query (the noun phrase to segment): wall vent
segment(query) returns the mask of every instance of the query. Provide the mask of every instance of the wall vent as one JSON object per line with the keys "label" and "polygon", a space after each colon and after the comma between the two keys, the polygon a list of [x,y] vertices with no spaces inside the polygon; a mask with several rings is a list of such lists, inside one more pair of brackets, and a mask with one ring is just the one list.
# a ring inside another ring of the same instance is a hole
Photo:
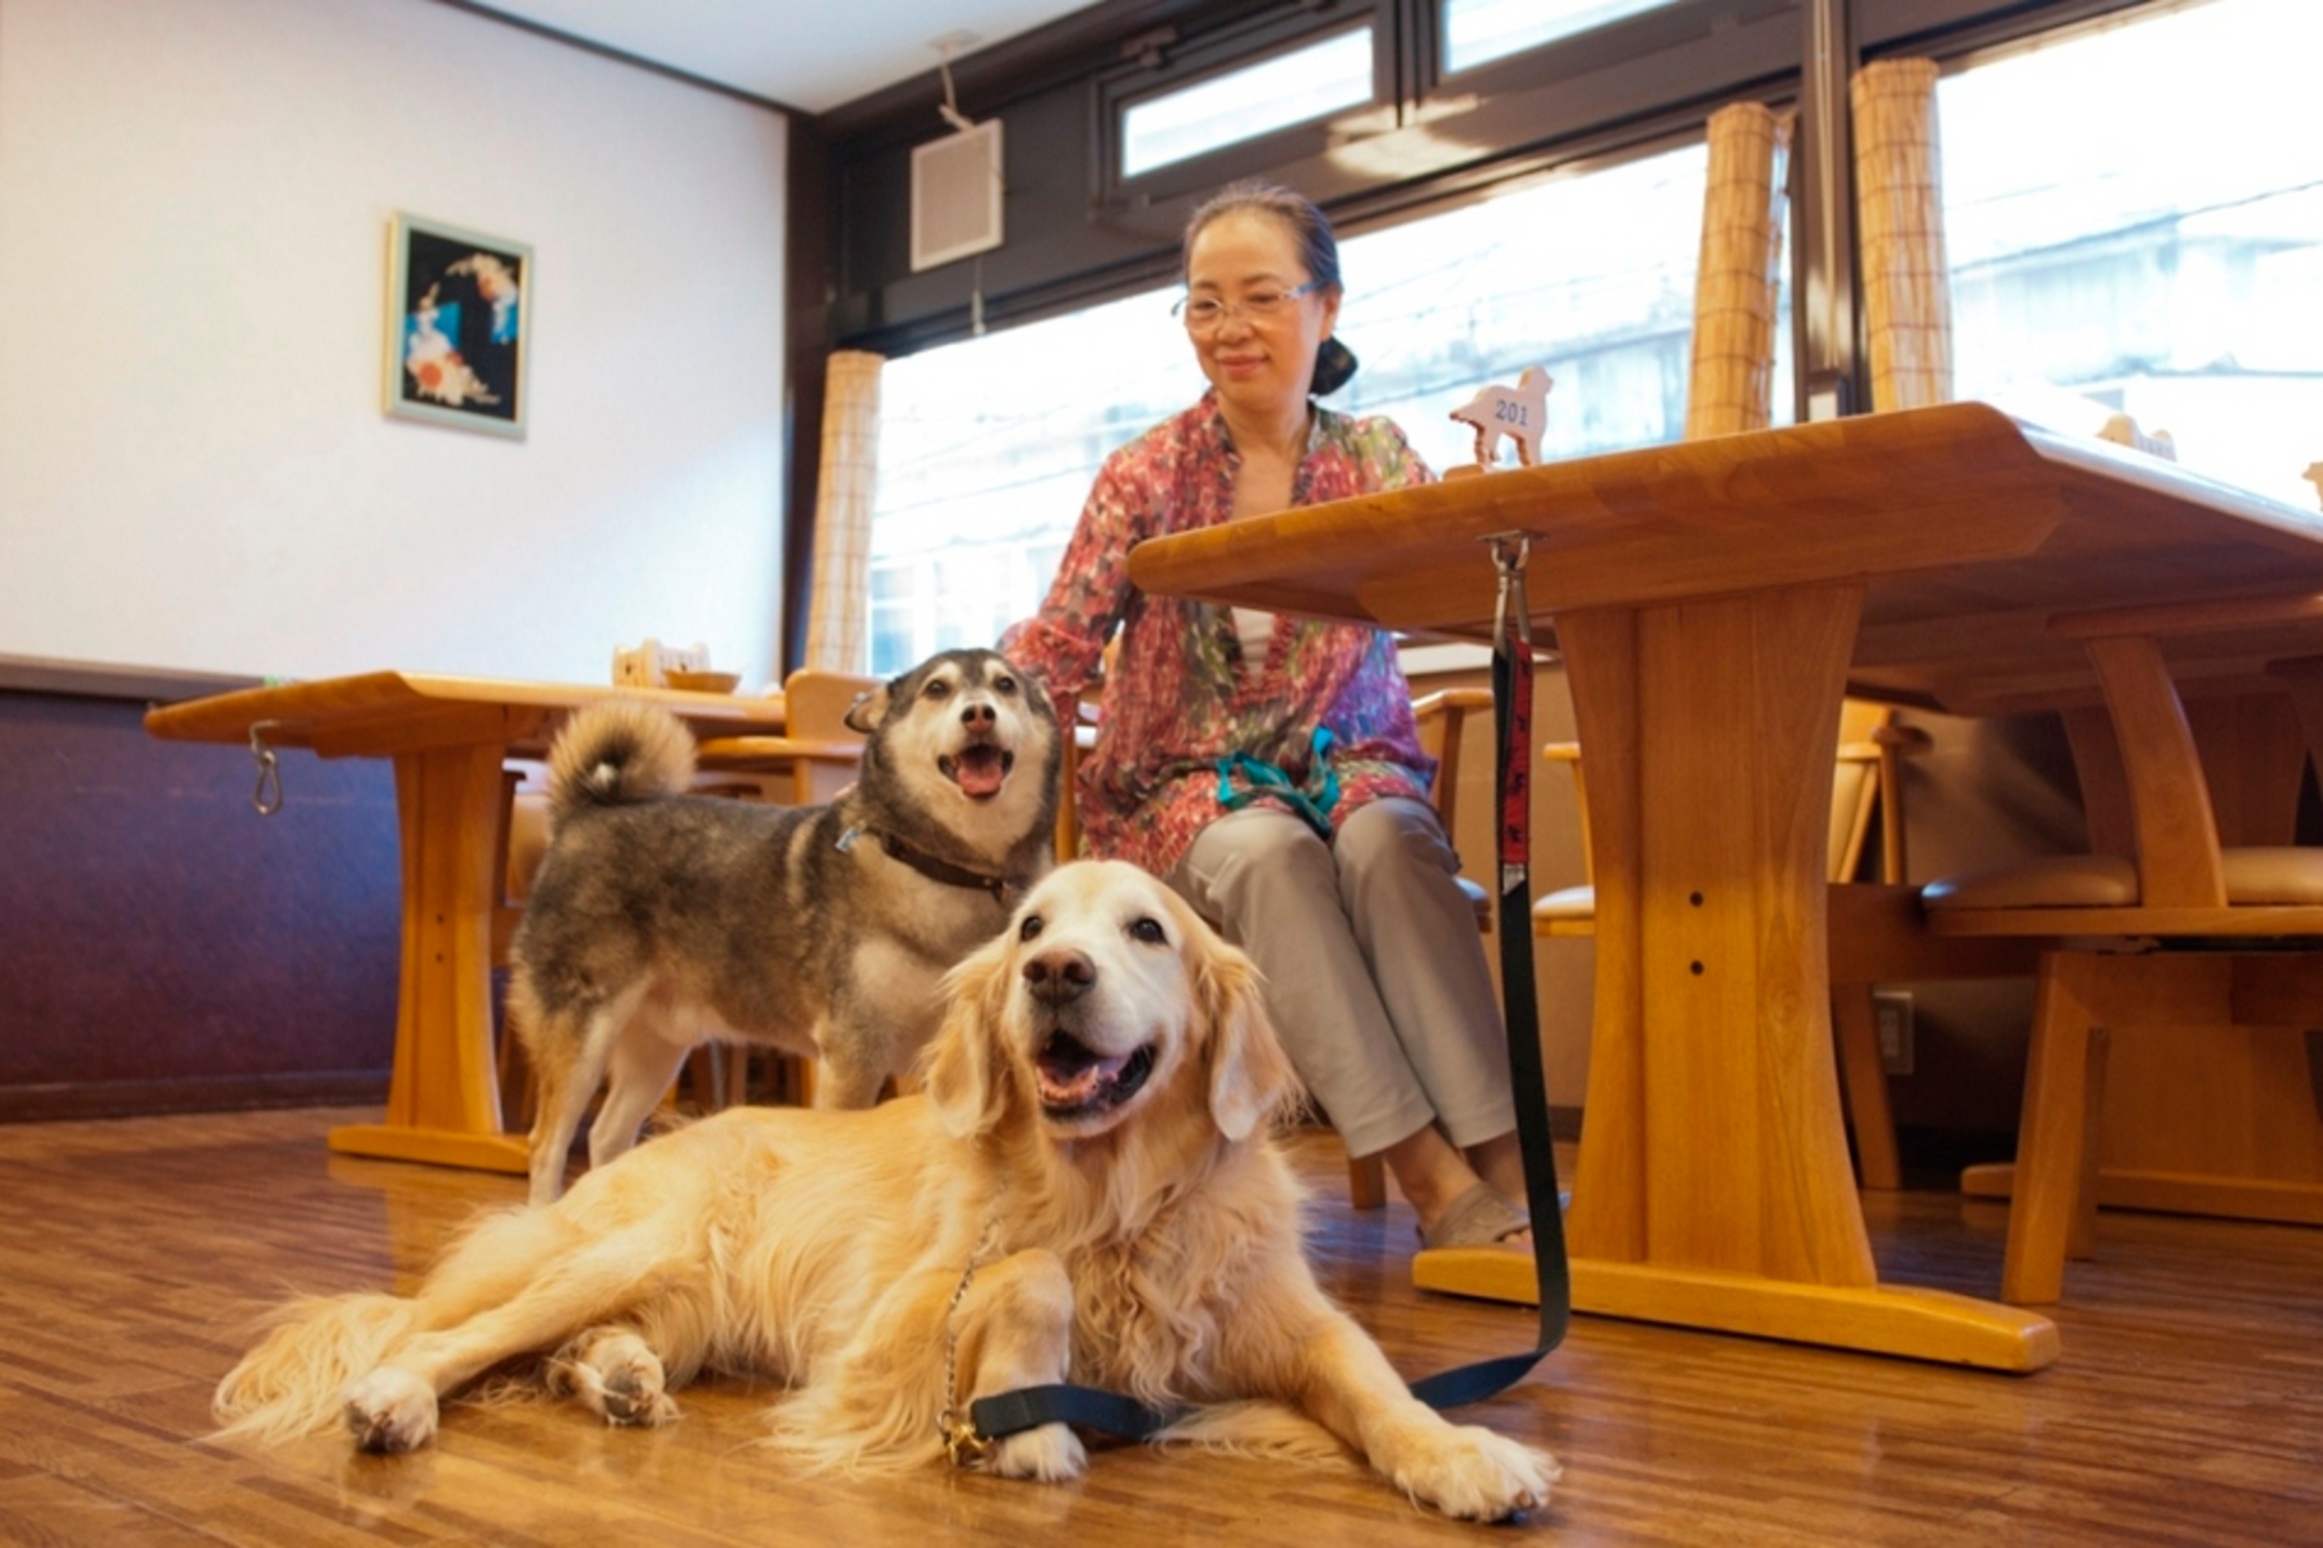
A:
{"label": "wall vent", "polygon": [[914,273],[1002,245],[1003,174],[1002,125],[998,119],[965,127],[943,138],[917,147],[912,152],[911,211],[911,266]]}

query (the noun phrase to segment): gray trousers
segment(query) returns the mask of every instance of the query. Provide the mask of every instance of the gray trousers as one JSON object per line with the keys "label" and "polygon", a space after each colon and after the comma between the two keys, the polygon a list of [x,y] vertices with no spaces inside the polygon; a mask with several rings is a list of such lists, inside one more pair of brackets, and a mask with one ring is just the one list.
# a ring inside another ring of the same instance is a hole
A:
{"label": "gray trousers", "polygon": [[1454,882],[1459,866],[1432,808],[1417,800],[1390,798],[1369,803],[1349,816],[1328,845],[1302,820],[1278,809],[1252,808],[1228,814],[1203,831],[1167,881],[1252,958],[1266,978],[1266,1006],[1298,1073],[1355,1156],[1370,1155],[1436,1122],[1455,1146],[1467,1147],[1514,1129],[1504,1023],[1493,992],[1472,905]]}

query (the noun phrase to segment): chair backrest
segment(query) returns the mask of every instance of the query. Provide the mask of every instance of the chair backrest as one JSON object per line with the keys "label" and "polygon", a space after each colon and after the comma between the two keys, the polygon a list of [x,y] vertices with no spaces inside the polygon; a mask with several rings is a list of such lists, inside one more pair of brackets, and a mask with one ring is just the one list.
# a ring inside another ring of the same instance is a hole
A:
{"label": "chair backrest", "polygon": [[1101,657],[1099,677],[1082,696],[1053,696],[1053,706],[1064,735],[1060,765],[1060,786],[1057,813],[1056,850],[1058,860],[1067,862],[1081,857],[1082,833],[1077,810],[1079,773],[1084,756],[1094,746],[1104,684],[1114,673],[1121,639],[1117,633],[1106,645]]}
{"label": "chair backrest", "polygon": [[816,669],[802,669],[789,674],[784,684],[786,734],[803,739],[861,741],[862,736],[844,724],[846,715],[859,696],[879,686],[878,678]]}
{"label": "chair backrest", "polygon": [[815,749],[859,747],[865,736],[845,724],[845,716],[859,697],[880,685],[878,678],[816,669],[803,669],[790,673],[784,684],[786,738],[802,744],[802,754],[792,767],[794,804],[824,804],[834,799],[855,777],[855,764],[846,758],[814,756]]}
{"label": "chair backrest", "polygon": [[1881,819],[1883,835],[1879,881],[1900,883],[1904,878],[1900,780],[1893,707],[1849,698],[1842,705],[1829,834],[1829,879],[1835,882],[1854,881],[1860,869],[1875,815]]}

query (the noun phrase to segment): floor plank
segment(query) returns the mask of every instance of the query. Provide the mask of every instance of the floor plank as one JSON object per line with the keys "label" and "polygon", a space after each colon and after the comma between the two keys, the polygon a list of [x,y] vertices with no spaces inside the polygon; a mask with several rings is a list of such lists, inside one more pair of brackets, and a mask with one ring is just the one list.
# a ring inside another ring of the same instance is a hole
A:
{"label": "floor plank", "polygon": [[[479,1207],[518,1201],[521,1180],[329,1155],[323,1133],[364,1113],[296,1111],[0,1126],[0,1453],[0,1542],[36,1544],[541,1544],[635,1540],[686,1548],[788,1542],[845,1544],[1227,1542],[1270,1548],[1472,1541],[1477,1530],[1431,1518],[1355,1467],[1294,1468],[1217,1455],[1108,1448],[1081,1482],[1051,1489],[941,1471],[877,1483],[794,1476],[751,1448],[767,1391],[728,1381],[682,1393],[684,1422],[656,1432],[609,1431],[567,1405],[456,1408],[435,1447],[406,1458],[359,1457],[333,1438],[266,1452],[207,1440],[209,1390],[249,1340],[249,1318],[289,1292],[411,1286],[448,1233]],[[1528,1383],[1462,1416],[1547,1445],[1567,1467],[1556,1501],[1517,1532],[1563,1544],[2279,1544],[2323,1542],[2323,1230],[2107,1213],[2097,1261],[2071,1269],[2059,1364],[2021,1379],[1584,1317]],[[1410,1211],[1350,1212],[1335,1139],[1303,1132],[1293,1146],[1316,1191],[1314,1255],[1325,1280],[1411,1376],[1526,1346],[1530,1313],[1413,1292]],[[1871,1196],[1867,1204],[1884,1278],[1986,1295],[1996,1287],[2006,1208],[1933,1191]]]}

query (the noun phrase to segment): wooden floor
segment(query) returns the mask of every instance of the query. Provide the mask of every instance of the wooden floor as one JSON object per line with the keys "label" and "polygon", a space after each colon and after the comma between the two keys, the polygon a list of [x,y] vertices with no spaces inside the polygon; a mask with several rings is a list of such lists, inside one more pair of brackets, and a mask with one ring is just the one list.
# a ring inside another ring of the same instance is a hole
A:
{"label": "wooden floor", "polygon": [[[788,1476],[751,1448],[762,1392],[729,1382],[683,1393],[684,1422],[656,1432],[610,1431],[565,1405],[452,1409],[436,1446],[406,1458],[359,1457],[334,1437],[268,1453],[206,1441],[208,1392],[244,1346],[244,1318],[287,1291],[407,1286],[451,1227],[478,1206],[516,1201],[517,1179],[327,1156],[323,1131],[358,1114],[304,1111],[0,1127],[0,1542],[43,1544],[773,1544],[1259,1544],[1283,1548],[1472,1541],[1485,1530],[1432,1519],[1353,1466],[1296,1469],[1200,1453],[1105,1450],[1079,1484],[1048,1488],[943,1472],[872,1484]],[[1585,1318],[1528,1383],[1466,1417],[1547,1445],[1567,1469],[1554,1505],[1512,1533],[1559,1544],[2323,1544],[2323,1230],[2107,1214],[2102,1260],[2073,1270],[2058,1365],[2022,1379]],[[1411,1376],[1528,1345],[1530,1313],[1418,1294],[1408,1286],[1409,1211],[1349,1212],[1334,1140],[1316,1133],[1295,1142],[1318,1187],[1316,1256],[1327,1281]],[[1873,1199],[1875,1234],[1887,1278],[1985,1294],[1997,1283],[2003,1212],[1937,1191]]]}

